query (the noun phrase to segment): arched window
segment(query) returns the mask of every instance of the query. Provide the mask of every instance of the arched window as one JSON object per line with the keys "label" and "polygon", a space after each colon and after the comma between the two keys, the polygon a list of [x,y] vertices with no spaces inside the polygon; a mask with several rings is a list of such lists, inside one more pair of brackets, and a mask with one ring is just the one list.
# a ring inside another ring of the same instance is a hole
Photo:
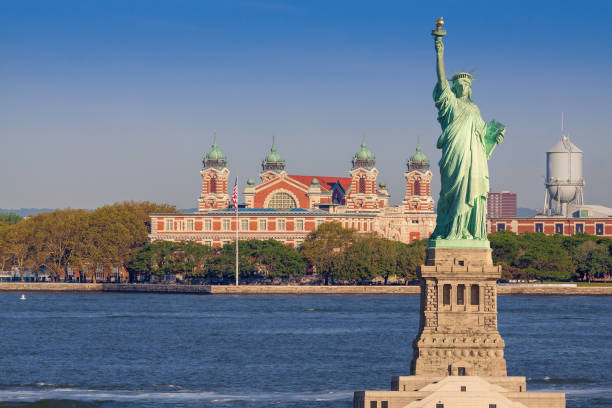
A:
{"label": "arched window", "polygon": [[279,209],[286,209],[297,208],[297,204],[293,197],[287,193],[279,192],[274,194],[271,198],[268,203],[268,208]]}
{"label": "arched window", "polygon": [[209,192],[212,194],[216,194],[217,192],[217,179],[214,177],[213,176],[210,180],[210,185]]}
{"label": "arched window", "polygon": [[451,285],[449,284],[445,284],[443,287],[443,305],[450,305],[451,291]]}
{"label": "arched window", "polygon": [[471,285],[470,302],[471,305],[478,305],[479,303],[479,285],[473,284],[475,285]]}
{"label": "arched window", "polygon": [[465,303],[465,285],[461,284],[460,283],[457,287],[457,305],[464,305]]}
{"label": "arched window", "polygon": [[332,203],[337,204],[343,205],[345,204],[345,200],[344,195],[340,189],[341,188],[337,188],[333,190],[332,197]]}
{"label": "arched window", "polygon": [[421,191],[420,182],[421,181],[417,180],[414,183],[414,195],[420,196],[421,195]]}
{"label": "arched window", "polygon": [[359,192],[360,194],[364,194],[366,191],[366,181],[365,177],[361,177],[359,180]]}

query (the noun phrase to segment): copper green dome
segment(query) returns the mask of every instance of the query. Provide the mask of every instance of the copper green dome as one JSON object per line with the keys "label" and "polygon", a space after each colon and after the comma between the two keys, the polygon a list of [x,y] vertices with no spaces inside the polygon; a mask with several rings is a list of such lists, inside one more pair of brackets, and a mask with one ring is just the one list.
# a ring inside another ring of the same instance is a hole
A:
{"label": "copper green dome", "polygon": [[420,143],[420,139],[417,145],[416,151],[409,159],[407,165],[409,171],[414,170],[420,170],[424,171],[428,170],[430,166],[430,162],[426,156],[421,150]]}
{"label": "copper green dome", "polygon": [[216,134],[213,141],[211,152],[210,151],[206,154],[203,161],[205,168],[211,168],[211,167],[220,169],[226,167],[227,163],[227,159],[223,154],[218,148],[216,141]]}
{"label": "copper green dome", "polygon": [[262,167],[263,171],[275,171],[279,172],[284,170],[285,166],[285,162],[277,152],[274,139],[273,138],[273,143],[270,152],[262,162]]}
{"label": "copper green dome", "polygon": [[375,158],[371,151],[368,150],[366,146],[365,139],[361,145],[361,149],[355,154],[352,161],[353,165],[353,169],[360,168],[372,169],[375,165]]}

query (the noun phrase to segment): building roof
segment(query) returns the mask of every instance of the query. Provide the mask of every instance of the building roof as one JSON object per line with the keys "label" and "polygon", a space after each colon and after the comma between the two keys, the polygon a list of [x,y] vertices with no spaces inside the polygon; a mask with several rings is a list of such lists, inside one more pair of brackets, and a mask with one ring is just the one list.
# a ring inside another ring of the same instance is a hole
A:
{"label": "building roof", "polygon": [[570,141],[568,137],[563,136],[561,140],[550,149],[546,152],[551,153],[565,153],[569,152],[576,153],[582,153],[582,150],[580,149]]}
{"label": "building roof", "polygon": [[317,179],[322,188],[330,192],[334,184],[339,183],[345,192],[351,187],[352,178],[348,177],[319,176],[301,175],[287,175],[292,179],[301,183],[309,187],[312,183],[313,179]]}

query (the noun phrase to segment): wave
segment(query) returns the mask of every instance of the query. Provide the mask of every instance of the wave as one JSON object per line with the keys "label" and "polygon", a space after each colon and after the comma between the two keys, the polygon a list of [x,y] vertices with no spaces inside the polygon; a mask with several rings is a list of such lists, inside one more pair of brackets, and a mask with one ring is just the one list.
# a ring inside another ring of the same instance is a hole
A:
{"label": "wave", "polygon": [[[164,403],[181,403],[203,401],[209,402],[248,401],[279,403],[310,401],[325,401],[352,400],[353,391],[334,390],[302,392],[248,392],[242,393],[203,391],[146,391],[142,390],[134,391],[119,391],[70,388],[36,389],[23,389],[0,390],[0,401],[7,402],[29,402],[36,401],[45,404],[49,401],[76,401],[92,403],[105,401],[128,402],[142,401]],[[40,405],[44,406],[55,406],[57,405]],[[168,388],[174,388],[171,384]],[[83,405],[88,407],[93,405]]]}
{"label": "wave", "polygon": [[593,383],[596,381],[586,378],[552,378],[547,376],[542,378],[532,379],[528,379],[528,384],[578,384]]}

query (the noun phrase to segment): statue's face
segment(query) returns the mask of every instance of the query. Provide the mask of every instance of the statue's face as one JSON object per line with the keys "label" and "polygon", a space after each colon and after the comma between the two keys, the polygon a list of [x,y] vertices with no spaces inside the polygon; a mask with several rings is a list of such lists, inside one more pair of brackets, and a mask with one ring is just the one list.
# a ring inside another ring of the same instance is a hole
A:
{"label": "statue's face", "polygon": [[453,90],[455,94],[458,98],[465,98],[469,95],[471,88],[471,83],[470,81],[466,79],[461,78],[453,82]]}

